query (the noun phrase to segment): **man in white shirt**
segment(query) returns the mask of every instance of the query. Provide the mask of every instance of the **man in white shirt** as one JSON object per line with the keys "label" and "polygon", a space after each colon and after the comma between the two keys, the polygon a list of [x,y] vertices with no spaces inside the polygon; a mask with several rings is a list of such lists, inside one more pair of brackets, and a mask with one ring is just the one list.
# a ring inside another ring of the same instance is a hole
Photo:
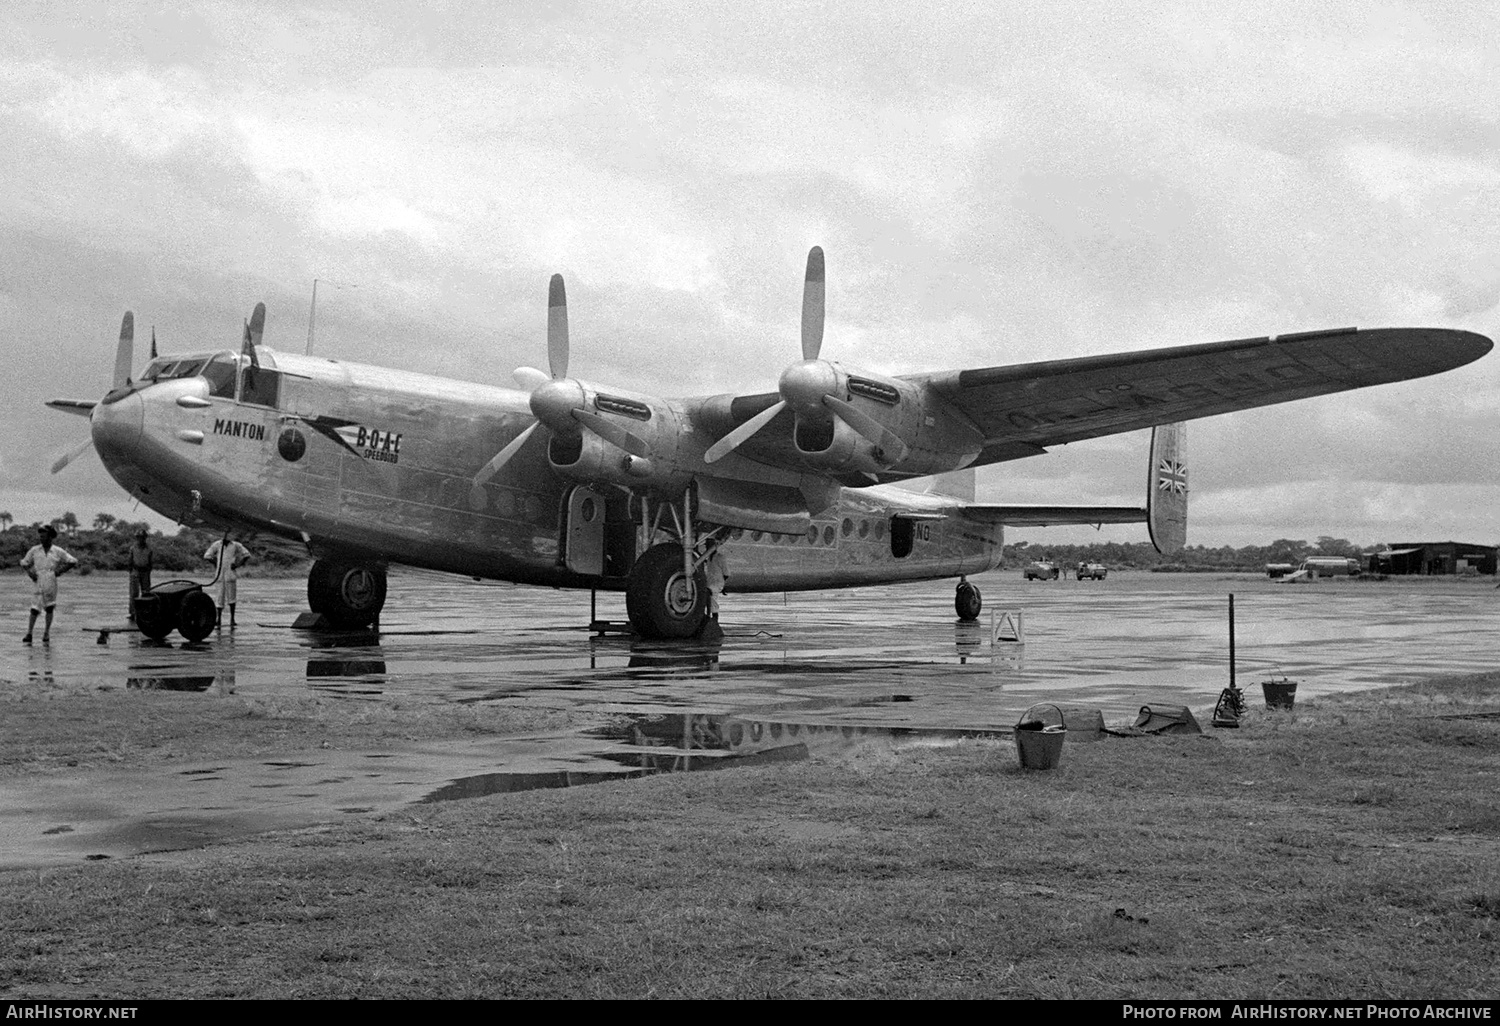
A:
{"label": "man in white shirt", "polygon": [[232,538],[230,532],[226,531],[222,539],[214,542],[204,554],[206,560],[215,564],[217,569],[217,590],[216,603],[218,610],[218,626],[222,627],[223,610],[228,605],[231,630],[236,626],[235,614],[237,598],[237,585],[238,569],[249,560],[250,554],[244,545]]}
{"label": "man in white shirt", "polygon": [[24,644],[32,644],[34,627],[39,615],[45,611],[43,643],[48,645],[57,597],[57,577],[76,567],[79,562],[63,549],[52,544],[57,531],[49,525],[43,525],[39,530],[39,544],[31,548],[19,563],[36,586],[27,631],[23,639]]}

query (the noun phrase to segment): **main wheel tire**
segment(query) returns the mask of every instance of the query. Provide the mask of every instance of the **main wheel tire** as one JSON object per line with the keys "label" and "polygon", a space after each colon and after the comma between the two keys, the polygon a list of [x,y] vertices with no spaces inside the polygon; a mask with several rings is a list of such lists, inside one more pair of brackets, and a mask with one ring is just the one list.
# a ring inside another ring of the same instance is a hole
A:
{"label": "main wheel tire", "polygon": [[978,619],[982,608],[982,599],[979,588],[967,582],[958,585],[955,596],[955,610],[960,620],[971,621]]}
{"label": "main wheel tire", "polygon": [[317,560],[308,577],[308,601],[311,610],[322,615],[335,627],[342,629],[363,629],[375,621],[383,607],[387,592],[386,574],[382,569],[366,564],[357,564],[331,560]]}
{"label": "main wheel tire", "polygon": [[163,641],[175,626],[163,609],[163,600],[153,594],[137,598],[136,609],[136,625],[143,636],[156,641]]}
{"label": "main wheel tire", "polygon": [[214,630],[218,620],[218,610],[212,598],[202,591],[194,591],[183,596],[178,613],[177,630],[188,642],[200,642]]}
{"label": "main wheel tire", "polygon": [[675,543],[664,543],[648,549],[635,563],[630,573],[626,594],[628,616],[636,631],[644,637],[656,639],[679,639],[691,637],[698,633],[706,614],[708,595],[706,576],[700,568],[690,579],[684,574],[682,547]]}

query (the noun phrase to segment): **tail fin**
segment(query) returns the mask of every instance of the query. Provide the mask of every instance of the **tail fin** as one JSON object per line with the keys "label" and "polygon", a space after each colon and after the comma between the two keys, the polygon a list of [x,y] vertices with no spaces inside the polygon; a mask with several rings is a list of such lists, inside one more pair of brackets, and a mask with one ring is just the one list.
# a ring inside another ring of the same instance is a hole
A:
{"label": "tail fin", "polygon": [[1163,554],[1173,554],[1181,550],[1186,541],[1188,483],[1185,447],[1185,424],[1179,422],[1155,427],[1152,433],[1147,490],[1147,523],[1153,545]]}

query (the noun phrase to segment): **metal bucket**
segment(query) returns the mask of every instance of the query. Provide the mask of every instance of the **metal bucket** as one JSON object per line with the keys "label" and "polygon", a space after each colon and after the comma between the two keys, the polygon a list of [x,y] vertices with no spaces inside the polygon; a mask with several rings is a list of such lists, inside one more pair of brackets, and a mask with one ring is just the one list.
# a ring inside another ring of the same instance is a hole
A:
{"label": "metal bucket", "polygon": [[[1067,734],[1061,710],[1056,705],[1042,704],[1029,708],[1017,724],[1014,733],[1018,756],[1021,767],[1028,770],[1046,770],[1055,768],[1060,760]],[[1050,725],[1044,717],[1043,710],[1051,709],[1058,722]]]}
{"label": "metal bucket", "polygon": [[1297,682],[1284,679],[1279,681],[1269,680],[1262,682],[1262,686],[1266,704],[1267,710],[1282,710],[1291,711],[1294,706]]}

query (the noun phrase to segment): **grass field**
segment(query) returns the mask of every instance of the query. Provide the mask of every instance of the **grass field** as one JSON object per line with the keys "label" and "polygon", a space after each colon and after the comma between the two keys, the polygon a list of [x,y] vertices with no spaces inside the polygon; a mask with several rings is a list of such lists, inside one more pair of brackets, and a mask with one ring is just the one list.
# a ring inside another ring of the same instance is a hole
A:
{"label": "grass field", "polygon": [[[1056,771],[1021,772],[1011,742],[969,741],[943,748],[867,743],[801,762],[408,807],[400,813],[187,851],[0,877],[0,998],[471,997],[1495,998],[1500,992],[1499,674],[1301,703],[1294,713],[1254,712],[1242,730],[1069,745]],[[9,693],[0,707],[0,784],[32,774],[136,764],[229,747],[237,754],[535,726],[469,712],[386,715],[335,707],[208,706],[190,696],[114,692],[34,698]]]}

